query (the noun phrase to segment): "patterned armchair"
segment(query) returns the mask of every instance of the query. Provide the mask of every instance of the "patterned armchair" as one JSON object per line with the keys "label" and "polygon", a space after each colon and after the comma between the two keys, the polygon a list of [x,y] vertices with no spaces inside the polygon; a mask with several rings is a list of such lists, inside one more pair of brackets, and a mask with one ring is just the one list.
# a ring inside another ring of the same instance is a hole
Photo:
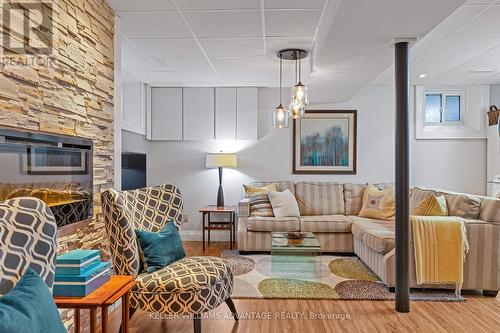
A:
{"label": "patterned armchair", "polygon": [[194,315],[194,332],[201,332],[200,314],[212,310],[224,302],[228,305],[235,319],[238,319],[235,307],[230,297],[233,287],[233,273],[230,264],[224,259],[213,257],[186,257],[152,273],[141,272],[142,263],[139,248],[134,229],[139,229],[155,232],[161,230],[170,220],[179,228],[183,220],[181,192],[175,186],[168,184],[146,188],[119,192],[109,188],[101,194],[105,224],[109,240],[112,259],[115,272],[119,274],[136,276],[136,285],[130,295],[131,316],[136,309],[160,314],[189,315]]}
{"label": "patterned armchair", "polygon": [[7,294],[30,267],[44,279],[51,291],[53,286],[56,258],[56,246],[57,228],[53,214],[44,202],[35,198],[22,197],[0,202],[0,296]]}

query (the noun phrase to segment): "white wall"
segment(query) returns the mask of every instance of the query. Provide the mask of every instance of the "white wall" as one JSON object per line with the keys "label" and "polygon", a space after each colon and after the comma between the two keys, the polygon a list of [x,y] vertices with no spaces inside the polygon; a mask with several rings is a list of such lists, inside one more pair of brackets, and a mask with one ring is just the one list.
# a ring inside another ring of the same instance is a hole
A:
{"label": "white wall", "polygon": [[[425,139],[419,140],[415,139],[415,129],[413,122],[411,127],[412,138],[411,151],[412,160],[410,165],[411,171],[411,185],[429,187],[483,195],[486,195],[486,144],[484,128],[488,99],[482,98],[483,86],[462,87],[468,91],[468,117],[482,123],[474,126],[480,129],[481,135],[477,135],[475,139]],[[411,117],[412,123],[416,117]]]}
{"label": "white wall", "polygon": [[[148,185],[171,183],[178,185],[183,194],[185,209],[190,221],[183,228],[183,237],[201,239],[201,216],[196,210],[202,206],[216,203],[218,178],[217,171],[213,169],[205,169],[205,154],[222,150],[226,152],[236,152],[238,157],[238,169],[224,169],[224,191],[226,204],[236,204],[242,195],[242,184],[255,180],[305,180],[351,182],[392,182],[394,178],[394,105],[393,86],[369,86],[363,90],[349,102],[310,106],[310,109],[358,109],[357,175],[292,175],[291,170],[292,148],[292,129],[271,129],[271,112],[278,102],[278,90],[274,88],[259,88],[258,117],[258,141],[209,141],[149,142]],[[427,140],[422,142],[412,139],[412,157],[411,184],[481,194],[485,193],[486,174],[485,141],[459,141]],[[218,234],[226,239],[227,235]]]}

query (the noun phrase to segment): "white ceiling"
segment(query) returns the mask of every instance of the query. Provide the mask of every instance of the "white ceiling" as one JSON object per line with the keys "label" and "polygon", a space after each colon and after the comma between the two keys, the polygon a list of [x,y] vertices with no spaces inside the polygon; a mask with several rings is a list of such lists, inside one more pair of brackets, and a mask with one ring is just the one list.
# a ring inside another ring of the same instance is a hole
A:
{"label": "white ceiling", "polygon": [[[122,43],[122,68],[138,79],[155,86],[203,86],[228,85],[278,86],[278,60],[275,55],[279,49],[298,47],[312,50],[312,55],[303,62],[303,81],[309,85],[312,103],[317,104],[347,100],[379,75],[378,83],[384,83],[390,76],[380,76],[393,62],[393,51],[389,46],[396,37],[423,37],[462,4],[465,0],[439,0],[438,6],[434,0],[195,0],[108,0],[121,19]],[[473,42],[472,48],[487,49],[493,42],[494,37],[482,36]],[[293,63],[284,62],[284,84],[290,86],[293,82]],[[456,50],[461,50],[462,40],[452,38],[448,44]],[[492,24],[500,32],[500,20],[491,18]],[[482,28],[476,24],[468,27],[470,34]],[[479,0],[477,5],[468,7],[484,7],[484,1]],[[442,29],[454,29],[451,21]],[[467,52],[459,52],[461,57],[465,57]]]}
{"label": "white ceiling", "polygon": [[[276,54],[280,49],[293,47],[311,49],[324,5],[326,0],[151,0],[139,2],[135,0],[108,0],[121,19],[122,41],[122,68],[138,79],[153,85],[176,86],[227,85],[277,86],[278,81],[278,69],[279,63]],[[293,79],[293,64],[287,61],[284,65],[285,70],[284,83],[291,86]],[[302,64],[303,68],[302,75],[308,80],[310,64],[306,59]]]}
{"label": "white ceiling", "polygon": [[[467,1],[411,48],[411,72],[413,83],[421,85],[458,85],[481,84],[500,84],[500,1],[490,0],[470,0]],[[374,81],[375,84],[393,84],[393,66],[391,66]]]}

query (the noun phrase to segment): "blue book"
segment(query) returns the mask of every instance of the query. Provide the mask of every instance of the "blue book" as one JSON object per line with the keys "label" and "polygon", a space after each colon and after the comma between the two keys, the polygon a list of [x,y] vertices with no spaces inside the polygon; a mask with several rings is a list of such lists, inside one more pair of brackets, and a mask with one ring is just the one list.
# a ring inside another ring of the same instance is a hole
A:
{"label": "blue book", "polygon": [[72,250],[74,251],[69,251],[57,257],[56,262],[56,275],[61,274],[69,274],[82,275],[88,270],[95,268],[95,266],[99,264],[100,256],[100,250]]}
{"label": "blue book", "polygon": [[109,280],[111,273],[108,262],[101,262],[95,267],[89,270],[85,274],[79,275],[63,274],[55,275],[55,279],[53,292],[54,296],[79,297],[87,296],[89,294]]}

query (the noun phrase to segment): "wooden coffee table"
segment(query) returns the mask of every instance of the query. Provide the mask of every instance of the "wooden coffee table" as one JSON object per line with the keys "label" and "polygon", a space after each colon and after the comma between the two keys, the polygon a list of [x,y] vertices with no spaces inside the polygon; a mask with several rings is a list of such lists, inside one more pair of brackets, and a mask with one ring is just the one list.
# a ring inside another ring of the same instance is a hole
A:
{"label": "wooden coffee table", "polygon": [[65,309],[74,309],[75,313],[75,333],[80,333],[80,309],[90,309],[90,333],[97,333],[97,309],[101,307],[102,313],[102,333],[109,333],[109,327],[108,308],[119,299],[122,298],[122,333],[128,333],[129,329],[129,293],[135,284],[135,280],[134,276],[128,275],[124,276],[118,275],[114,275],[107,282],[85,297],[54,297],[54,301],[58,308]]}

